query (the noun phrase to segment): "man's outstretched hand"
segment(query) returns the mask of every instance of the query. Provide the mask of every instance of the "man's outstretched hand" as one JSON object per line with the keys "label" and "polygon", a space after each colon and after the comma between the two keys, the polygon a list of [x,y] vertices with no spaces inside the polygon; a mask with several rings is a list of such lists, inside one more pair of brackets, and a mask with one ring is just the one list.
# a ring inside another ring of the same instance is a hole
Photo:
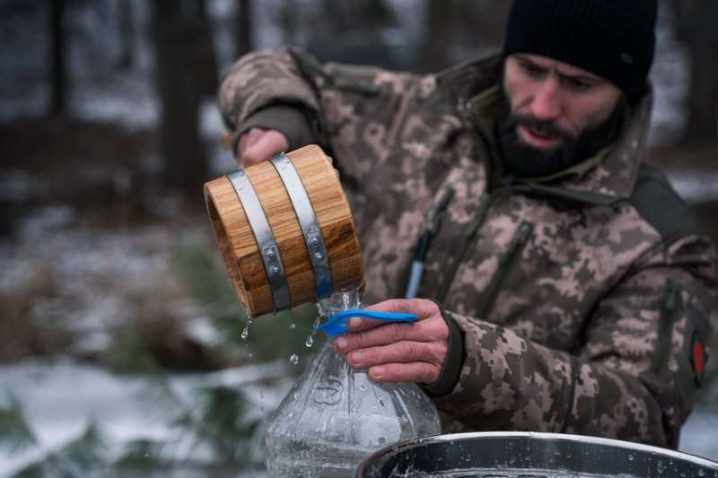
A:
{"label": "man's outstretched hand", "polygon": [[449,329],[436,302],[424,299],[396,299],[382,302],[366,309],[387,312],[406,312],[416,314],[419,319],[413,323],[388,323],[376,320],[353,318],[348,321],[350,332],[336,339],[332,345],[338,353],[345,355],[350,366],[359,369],[368,369],[369,378],[377,382],[421,382],[430,385],[438,380],[448,352]]}
{"label": "man's outstretched hand", "polygon": [[267,160],[280,153],[287,151],[289,146],[288,141],[285,135],[279,131],[275,130],[269,130],[258,128],[252,128],[241,136],[237,148],[237,156],[240,167],[245,168],[257,163]]}

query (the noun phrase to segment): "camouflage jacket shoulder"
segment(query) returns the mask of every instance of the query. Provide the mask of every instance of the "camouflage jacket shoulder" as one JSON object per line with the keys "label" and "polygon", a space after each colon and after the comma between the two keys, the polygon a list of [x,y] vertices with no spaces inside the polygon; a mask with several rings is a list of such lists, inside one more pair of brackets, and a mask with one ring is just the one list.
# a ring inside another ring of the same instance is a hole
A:
{"label": "camouflage jacket shoulder", "polygon": [[234,129],[269,107],[288,104],[302,110],[313,123],[314,140],[330,151],[345,180],[353,186],[356,216],[365,259],[366,291],[369,301],[403,296],[415,244],[426,228],[428,213],[449,188],[454,193],[436,227],[418,295],[438,299],[463,333],[460,375],[435,402],[450,419],[447,429],[556,431],[605,436],[676,447],[681,426],[690,411],[701,379],[694,350],[702,349],[716,289],[714,246],[686,219],[688,211],[661,175],[643,165],[652,99],[649,94],[635,110],[616,144],[600,164],[585,172],[551,183],[521,184],[489,188],[490,164],[487,143],[471,114],[471,98],[500,81],[501,57],[473,61],[436,75],[418,75],[336,65],[321,65],[297,49],[252,54],[238,61],[222,85],[220,101],[224,116]]}

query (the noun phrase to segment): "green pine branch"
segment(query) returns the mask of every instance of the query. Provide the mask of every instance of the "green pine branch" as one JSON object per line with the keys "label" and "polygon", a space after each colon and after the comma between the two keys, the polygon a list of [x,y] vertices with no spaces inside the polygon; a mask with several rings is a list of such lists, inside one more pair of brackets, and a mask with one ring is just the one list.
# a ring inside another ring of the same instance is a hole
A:
{"label": "green pine branch", "polygon": [[75,438],[69,441],[56,451],[46,451],[36,441],[32,443],[42,451],[42,456],[15,474],[12,478],[47,478],[51,477],[72,478],[79,478],[85,476],[92,471],[104,471],[107,467],[105,452],[105,441],[99,428],[92,419],[83,431]]}
{"label": "green pine branch", "polygon": [[37,444],[37,440],[24,416],[21,404],[12,394],[8,399],[9,404],[5,407],[0,407],[0,446],[6,449],[11,453],[19,452]]}
{"label": "green pine branch", "polygon": [[138,439],[130,442],[126,445],[120,457],[114,462],[112,466],[115,471],[124,472],[136,471],[141,470],[146,471],[150,469],[166,469],[167,462],[161,458],[165,442],[142,439]]}
{"label": "green pine branch", "polygon": [[106,452],[107,450],[107,442],[95,420],[91,419],[88,423],[84,431],[76,439],[72,440],[61,449],[58,454],[68,462],[72,464],[74,468],[82,472],[93,470],[99,467],[104,468],[107,462]]}

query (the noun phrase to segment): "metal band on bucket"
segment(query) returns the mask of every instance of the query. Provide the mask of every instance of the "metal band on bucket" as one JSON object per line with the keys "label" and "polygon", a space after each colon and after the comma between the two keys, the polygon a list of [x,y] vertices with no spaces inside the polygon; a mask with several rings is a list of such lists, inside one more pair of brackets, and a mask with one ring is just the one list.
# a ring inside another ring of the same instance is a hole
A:
{"label": "metal band on bucket", "polygon": [[308,195],[299,175],[290,159],[286,154],[282,153],[270,159],[277,171],[287,191],[302,230],[314,273],[317,299],[328,297],[333,292],[332,277],[327,252],[320,227]]}
{"label": "metal band on bucket", "polygon": [[241,168],[227,175],[234,188],[241,203],[257,243],[263,261],[271,292],[275,312],[289,308],[291,304],[289,294],[289,290],[286,277],[278,248],[273,233],[259,199],[247,175]]}

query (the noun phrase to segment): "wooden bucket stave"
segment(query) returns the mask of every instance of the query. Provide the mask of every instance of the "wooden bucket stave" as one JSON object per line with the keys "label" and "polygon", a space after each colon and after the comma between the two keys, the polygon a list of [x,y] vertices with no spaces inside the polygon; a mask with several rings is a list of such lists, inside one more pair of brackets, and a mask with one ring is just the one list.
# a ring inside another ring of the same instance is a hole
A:
{"label": "wooden bucket stave", "polygon": [[[316,239],[308,246],[298,215],[277,166],[268,160],[243,170],[255,193],[273,236],[281,262],[275,263],[283,273],[273,275],[275,288],[271,286],[266,263],[267,255],[260,252],[256,236],[237,190],[227,175],[205,183],[205,199],[210,219],[231,279],[240,301],[251,318],[278,310],[275,300],[277,295],[276,279],[283,274],[291,306],[318,301],[317,283],[314,270],[319,254],[311,261],[309,247],[317,253]],[[363,269],[361,251],[349,205],[331,161],[318,146],[311,145],[287,154],[306,192],[320,233],[318,238],[326,251],[331,280],[331,291],[360,286],[363,279]],[[306,226],[307,211],[301,211]]]}

